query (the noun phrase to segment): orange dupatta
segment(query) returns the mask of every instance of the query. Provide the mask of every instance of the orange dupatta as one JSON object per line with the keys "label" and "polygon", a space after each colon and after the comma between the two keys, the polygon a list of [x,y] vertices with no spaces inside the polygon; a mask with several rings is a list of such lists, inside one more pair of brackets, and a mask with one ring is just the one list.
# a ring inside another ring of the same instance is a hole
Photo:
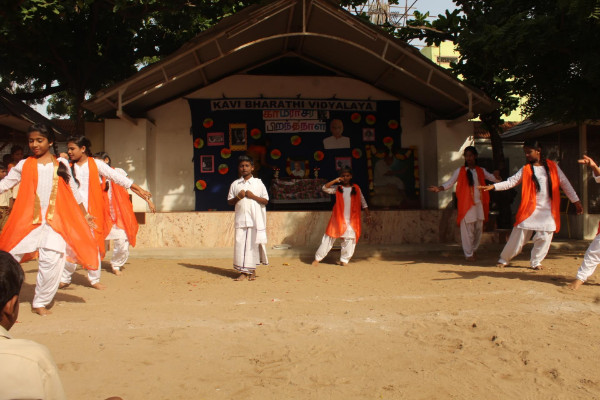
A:
{"label": "orange dupatta", "polygon": [[[336,200],[326,231],[327,235],[334,238],[338,238],[343,235],[347,228],[344,216],[344,202],[343,193],[336,189]],[[360,196],[361,192],[359,186],[353,183],[356,193],[351,196],[351,207],[350,224],[356,235],[356,241],[357,243],[361,233],[361,222],[360,218],[361,214],[361,203]]]}
{"label": "orange dupatta", "polygon": [[[54,171],[52,188],[49,205],[46,214],[46,221],[65,241],[72,249],[78,261],[84,268],[94,270],[98,268],[97,251],[96,244],[88,225],[82,214],[70,188],[66,182],[58,177],[58,161],[53,156]],[[29,157],[24,163],[21,177],[20,190],[12,211],[0,236],[0,250],[10,251],[38,226],[42,224],[40,201],[36,192],[38,183],[37,158]],[[35,257],[37,253],[31,253],[24,256],[20,262],[24,262]]]}
{"label": "orange dupatta", "polygon": [[[474,187],[470,187],[468,183],[467,172],[465,167],[461,167],[458,178],[457,183],[456,193],[458,205],[457,221],[457,225],[460,225],[460,223],[474,203]],[[489,192],[485,191],[480,191],[480,200],[483,208],[484,216],[484,222],[488,221],[489,207]],[[477,172],[478,183],[481,187],[485,185],[485,177],[482,168],[476,166],[475,168]]]}
{"label": "orange dupatta", "polygon": [[96,226],[93,230],[95,240],[97,244],[101,259],[103,259],[105,255],[105,237],[109,234],[105,230],[107,226],[106,221],[107,215],[109,211],[105,205],[105,200],[103,195],[102,188],[100,181],[100,177],[96,163],[92,157],[88,157],[87,161],[89,170],[88,203],[88,213],[94,217],[94,222]]}
{"label": "orange dupatta", "polygon": [[[516,226],[532,215],[536,207],[536,189],[532,179],[532,169],[529,164],[523,167],[522,178],[522,186],[521,203],[517,212],[514,226]],[[560,181],[557,170],[556,164],[552,160],[547,160],[547,164],[552,182],[552,188],[551,211],[556,227],[555,233],[560,231],[560,193],[559,189]]]}
{"label": "orange dupatta", "polygon": [[[103,192],[107,203],[111,201],[114,213],[115,213],[115,220],[109,215],[107,219],[108,224],[107,236],[110,231],[114,222],[118,227],[124,230],[131,246],[135,246],[137,233],[139,228],[132,204],[129,198],[129,194],[125,188],[113,182],[111,184],[112,198],[108,199],[108,194],[105,188],[106,183],[103,177]],[[109,205],[107,204],[107,208],[109,211]]]}

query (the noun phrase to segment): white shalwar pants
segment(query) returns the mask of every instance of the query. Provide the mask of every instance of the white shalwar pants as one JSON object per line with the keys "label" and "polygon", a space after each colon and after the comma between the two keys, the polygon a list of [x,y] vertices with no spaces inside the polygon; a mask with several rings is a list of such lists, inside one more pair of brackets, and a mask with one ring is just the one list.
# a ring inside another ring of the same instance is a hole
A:
{"label": "white shalwar pants", "polygon": [[[65,264],[61,279],[60,278],[61,283],[70,284],[73,274],[76,270],[78,264],[67,261],[66,260]],[[101,270],[101,260],[99,252],[98,255],[98,270],[87,270],[88,275],[88,279],[91,285],[94,285],[100,282]]]}
{"label": "white shalwar pants", "polygon": [[600,235],[599,233],[590,244],[586,252],[583,260],[577,272],[576,279],[585,282],[594,272],[597,266],[600,262]]}
{"label": "white shalwar pants", "polygon": [[[32,303],[32,308],[37,308],[46,307],[53,299],[57,291],[65,265],[66,260],[65,253],[59,252],[44,248],[38,248],[38,264],[39,264],[34,297]],[[11,254],[19,262],[25,254]]]}
{"label": "white shalwar pants", "polygon": [[113,239],[113,251],[110,264],[113,270],[119,270],[127,262],[129,254],[129,242],[127,238],[122,239]]}
{"label": "white shalwar pants", "polygon": [[[341,249],[340,262],[348,263],[352,257],[354,253],[356,245],[356,240],[353,238],[342,237]],[[324,233],[321,244],[318,249],[315,255],[315,260],[320,261],[325,258],[333,246],[336,238],[331,237]]]}
{"label": "white shalwar pants", "polygon": [[464,217],[460,223],[460,227],[462,247],[466,258],[473,256],[475,252],[478,248],[480,244],[482,234],[483,226],[483,220],[475,220],[474,222],[466,223]]}
{"label": "white shalwar pants", "polygon": [[129,254],[129,242],[125,230],[118,227],[114,224],[106,238],[106,241],[113,240],[113,251],[111,259],[111,266],[113,270],[119,270],[126,262],[128,258]]}
{"label": "white shalwar pants", "polygon": [[260,255],[259,244],[256,243],[257,229],[253,227],[246,227],[244,228],[235,228],[234,256],[233,263],[234,269],[245,274],[251,274],[255,272],[256,266],[260,264]]}
{"label": "white shalwar pants", "polygon": [[[553,232],[549,231],[536,231],[514,227],[508,240],[502,252],[498,261],[499,264],[508,264],[512,258],[513,258],[521,252],[524,245],[532,238],[533,242],[533,247],[531,252],[530,265],[533,268],[539,267],[547,254],[549,250],[553,235]],[[532,237],[533,232],[536,234]]]}

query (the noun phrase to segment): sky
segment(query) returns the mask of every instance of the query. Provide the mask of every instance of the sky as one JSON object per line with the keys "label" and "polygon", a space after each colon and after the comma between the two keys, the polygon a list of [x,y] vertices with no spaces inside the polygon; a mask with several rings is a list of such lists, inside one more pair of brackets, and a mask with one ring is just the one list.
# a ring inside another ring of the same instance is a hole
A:
{"label": "sky", "polygon": [[[451,10],[455,9],[456,5],[450,0],[417,0],[415,7],[418,11],[423,12],[429,11],[431,16],[436,16],[444,13],[446,9]],[[409,6],[415,0],[408,0]],[[401,5],[404,1],[400,0]]]}

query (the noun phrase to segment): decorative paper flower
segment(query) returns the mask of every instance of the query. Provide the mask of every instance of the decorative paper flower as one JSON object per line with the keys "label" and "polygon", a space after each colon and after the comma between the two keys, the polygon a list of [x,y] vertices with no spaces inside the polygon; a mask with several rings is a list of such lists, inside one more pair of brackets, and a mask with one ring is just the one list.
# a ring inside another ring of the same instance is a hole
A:
{"label": "decorative paper flower", "polygon": [[215,122],[211,119],[213,118],[205,118],[203,122],[203,127],[207,129],[212,127],[214,123]]}
{"label": "decorative paper flower", "polygon": [[356,149],[353,149],[352,154],[353,158],[358,159],[362,157],[362,150],[358,148],[354,148]]}
{"label": "decorative paper flower", "polygon": [[198,138],[194,140],[194,147],[199,149],[203,147],[204,145],[204,140],[202,138]]}
{"label": "decorative paper flower", "polygon": [[324,153],[321,151],[315,151],[313,156],[316,161],[322,161],[324,158]]}
{"label": "decorative paper flower", "polygon": [[290,140],[292,145],[297,146],[301,143],[302,140],[300,136],[296,135],[293,135]]}
{"label": "decorative paper flower", "polygon": [[223,148],[220,153],[222,158],[227,159],[231,156],[231,150],[228,148]]}
{"label": "decorative paper flower", "polygon": [[361,115],[358,113],[353,113],[350,118],[353,123],[360,123],[361,119]]}
{"label": "decorative paper flower", "polygon": [[218,172],[223,175],[227,174],[229,172],[229,168],[228,165],[223,163],[218,166]]}
{"label": "decorative paper flower", "polygon": [[389,147],[393,145],[394,141],[392,137],[391,137],[388,136],[383,138],[383,144]]}
{"label": "decorative paper flower", "polygon": [[250,131],[251,138],[252,137],[254,139],[259,139],[262,135],[261,129],[255,128]]}
{"label": "decorative paper flower", "polygon": [[198,180],[196,183],[196,188],[199,190],[203,190],[205,189],[207,185],[205,181],[203,180]]}
{"label": "decorative paper flower", "polygon": [[376,117],[372,114],[370,114],[366,116],[365,121],[368,125],[374,125],[376,121]]}
{"label": "decorative paper flower", "polygon": [[393,119],[389,121],[388,122],[388,127],[393,130],[397,129],[399,125],[398,121]]}
{"label": "decorative paper flower", "polygon": [[281,151],[277,149],[273,149],[270,153],[271,158],[276,160],[280,158],[281,156]]}

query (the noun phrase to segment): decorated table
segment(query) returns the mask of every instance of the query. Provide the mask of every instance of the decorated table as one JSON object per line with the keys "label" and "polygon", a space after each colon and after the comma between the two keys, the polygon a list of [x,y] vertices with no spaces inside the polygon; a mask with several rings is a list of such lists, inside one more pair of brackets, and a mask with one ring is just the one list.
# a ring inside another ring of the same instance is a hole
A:
{"label": "decorated table", "polygon": [[313,179],[307,178],[303,179],[289,178],[272,179],[270,190],[270,201],[277,204],[294,203],[322,203],[329,202],[331,198],[329,194],[323,192],[322,187],[327,180],[318,178]]}

